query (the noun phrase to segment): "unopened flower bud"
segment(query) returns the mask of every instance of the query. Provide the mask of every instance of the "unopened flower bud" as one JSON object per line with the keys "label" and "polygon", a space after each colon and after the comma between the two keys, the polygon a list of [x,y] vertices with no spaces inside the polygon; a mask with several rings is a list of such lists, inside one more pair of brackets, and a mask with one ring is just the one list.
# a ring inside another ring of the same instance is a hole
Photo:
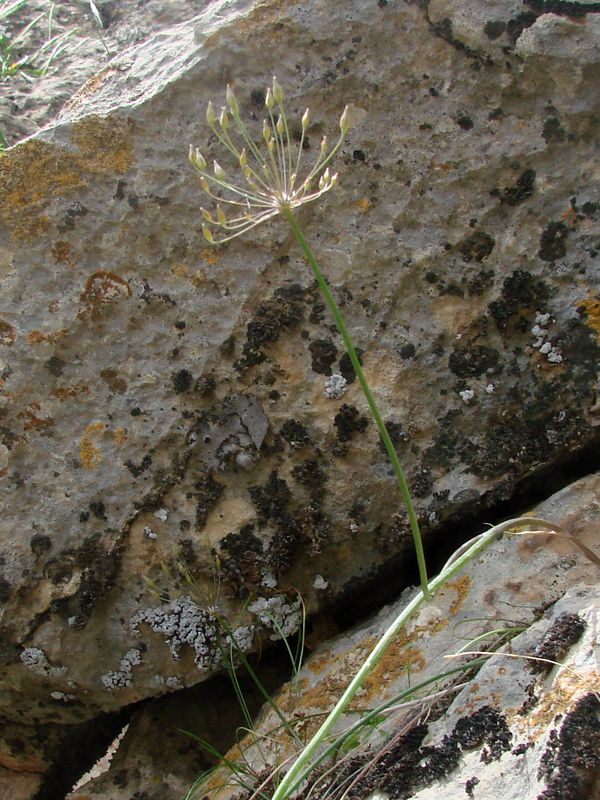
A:
{"label": "unopened flower bud", "polygon": [[201,213],[203,217],[207,222],[211,223],[213,222],[212,218],[210,214],[205,208],[201,207]]}
{"label": "unopened flower bud", "polygon": [[320,146],[321,155],[323,155],[326,150],[327,146],[327,138],[328,137],[324,136],[321,141]]}
{"label": "unopened flower bud", "polygon": [[206,169],[206,162],[199,149],[199,148],[190,145],[189,156],[190,161],[198,170],[203,171]]}
{"label": "unopened flower bud", "polygon": [[275,139],[271,138],[268,143],[268,149],[270,154],[274,154],[275,148]]}
{"label": "unopened flower bud", "polygon": [[226,131],[228,127],[229,123],[229,117],[228,119],[227,108],[223,107],[220,114],[219,119],[219,123],[222,129],[222,130]]}
{"label": "unopened flower bud", "polygon": [[283,90],[281,86],[277,80],[275,76],[273,78],[273,95],[276,101],[281,104],[284,98]]}
{"label": "unopened flower bud", "polygon": [[209,101],[207,108],[206,115],[207,122],[212,128],[216,124],[217,120],[216,114],[214,108],[212,101]]}
{"label": "unopened flower bud", "polygon": [[223,210],[220,205],[217,205],[217,220],[219,224],[223,225],[227,223],[227,219],[225,214]]}
{"label": "unopened flower bud", "polygon": [[272,110],[275,104],[273,93],[269,87],[266,94],[265,103],[266,107],[270,110]]}
{"label": "unopened flower bud", "polygon": [[208,180],[205,178],[201,178],[200,183],[200,185],[203,191],[210,194],[210,186]]}
{"label": "unopened flower bud", "polygon": [[215,159],[213,168],[214,174],[217,179],[222,180],[226,177],[224,171]]}
{"label": "unopened flower bud", "polygon": [[229,84],[228,83],[226,93],[226,100],[232,113],[234,115],[239,113],[239,109],[236,97],[235,97],[234,93]]}
{"label": "unopened flower bud", "polygon": [[263,124],[262,133],[264,139],[266,143],[268,143],[272,135],[271,129],[270,128],[266,121],[267,120],[263,120]]}
{"label": "unopened flower bud", "polygon": [[283,120],[281,116],[280,115],[277,121],[276,126],[277,133],[281,136],[283,136],[283,135],[285,128]]}
{"label": "unopened flower bud", "polygon": [[301,121],[303,130],[306,131],[309,125],[309,109],[307,108],[304,113]]}
{"label": "unopened flower bud", "polygon": [[342,114],[339,123],[341,132],[344,136],[349,129],[350,125],[349,116],[349,108],[350,107],[346,106]]}
{"label": "unopened flower bud", "polygon": [[202,227],[202,232],[205,239],[210,243],[214,243],[214,240],[213,235],[211,231],[208,227],[207,225],[203,224]]}

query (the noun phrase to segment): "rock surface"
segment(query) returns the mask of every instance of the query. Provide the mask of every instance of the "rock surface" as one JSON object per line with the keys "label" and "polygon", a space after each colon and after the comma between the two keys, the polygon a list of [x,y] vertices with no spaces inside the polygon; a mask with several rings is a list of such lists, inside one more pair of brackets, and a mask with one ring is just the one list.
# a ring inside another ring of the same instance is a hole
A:
{"label": "rock surface", "polygon": [[[32,726],[77,724],[137,701],[197,683],[221,668],[221,633],[214,621],[214,606],[244,649],[299,624],[298,591],[310,613],[355,593],[386,564],[412,565],[410,538],[390,472],[337,336],[286,229],[279,222],[221,250],[209,249],[200,232],[200,192],[186,159],[189,141],[221,158],[202,121],[206,102],[222,98],[227,81],[234,85],[244,114],[262,121],[264,82],[276,71],[295,119],[311,106],[310,148],[335,127],[344,102],[352,105],[353,127],[337,163],[341,186],[325,205],[308,210],[302,220],[348,318],[367,373],[393,433],[432,547],[452,523],[513,497],[524,482],[547,474],[598,446],[598,375],[600,203],[598,173],[597,13],[565,17],[532,2],[524,16],[516,4],[491,3],[472,16],[461,3],[314,3],[223,1],[202,4],[200,16],[121,53],[69,100],[57,121],[0,159],[0,376],[0,466],[5,508],[0,535],[1,701],[6,723]],[[349,381],[343,398],[322,394],[338,372]]]}
{"label": "rock surface", "polygon": [[[582,555],[571,541],[546,535],[526,537],[507,536],[493,545],[446,585],[397,637],[350,705],[355,710],[338,721],[337,733],[356,721],[356,710],[373,708],[424,682],[431,683],[402,700],[413,707],[398,709],[375,728],[365,726],[349,747],[341,746],[333,772],[327,772],[320,789],[344,791],[339,779],[378,756],[357,787],[355,797],[365,797],[374,788],[394,799],[413,797],[454,799],[463,795],[471,777],[478,777],[472,796],[551,800],[575,771],[582,785],[598,766],[598,749],[586,768],[578,764],[579,738],[597,741],[600,735],[593,692],[600,684],[598,630],[598,566]],[[365,623],[316,647],[294,683],[284,685],[274,698],[303,739],[312,735],[380,636],[412,596],[409,592]],[[108,771],[69,796],[69,800],[130,798],[132,788],[145,790],[149,800],[178,799],[176,775],[188,769],[185,756],[176,768],[170,758],[153,760],[140,780],[136,770],[152,739],[144,728],[125,737],[125,752]],[[549,498],[533,511],[537,515],[558,523],[575,539],[599,552],[600,474],[579,481]],[[250,774],[264,775],[297,751],[272,709],[266,706],[252,735],[239,735],[239,743],[227,753],[227,759],[250,771],[244,779],[253,786]],[[442,674],[468,660],[444,658],[462,650],[497,649],[507,629],[513,635],[524,629],[477,671],[446,677]],[[246,796],[231,773],[221,767],[191,797],[226,800]],[[572,714],[576,718],[579,701],[593,710],[571,747],[554,746],[553,760],[547,755]],[[115,776],[134,773],[134,785],[120,793]],[[152,789],[157,775],[171,775],[170,791]],[[512,657],[514,653],[559,661],[564,667]],[[446,709],[427,698],[437,693],[447,698]],[[340,784],[330,784],[333,773]],[[141,716],[151,720],[151,710]]]}

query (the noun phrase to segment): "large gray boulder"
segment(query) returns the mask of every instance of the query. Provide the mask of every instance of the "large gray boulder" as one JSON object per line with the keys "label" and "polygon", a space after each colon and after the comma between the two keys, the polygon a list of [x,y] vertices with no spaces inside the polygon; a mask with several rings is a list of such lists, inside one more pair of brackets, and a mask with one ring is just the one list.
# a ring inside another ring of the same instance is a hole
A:
{"label": "large gray boulder", "polygon": [[[288,112],[297,118],[311,106],[310,154],[324,132],[334,132],[344,103],[351,104],[353,127],[337,163],[341,186],[321,205],[305,211],[301,219],[349,320],[367,372],[398,446],[431,548],[455,521],[479,514],[598,445],[598,177],[597,15],[590,13],[574,21],[537,11],[513,25],[514,6],[492,2],[489,21],[478,13],[467,24],[462,4],[410,5],[378,2],[287,4],[222,1],[209,4],[201,15],[119,55],[69,102],[55,123],[8,151],[0,161],[0,264],[3,299],[0,316],[2,518],[0,575],[1,625],[0,695],[5,721],[21,725],[78,723],[139,700],[197,683],[221,668],[221,643],[215,607],[244,649],[299,624],[299,592],[309,613],[357,592],[385,565],[413,568],[410,536],[392,476],[338,338],[289,231],[278,221],[220,250],[210,249],[200,231],[201,191],[186,158],[190,141],[211,157],[220,155],[203,121],[207,100],[219,101],[228,82],[233,85],[245,116],[261,124],[264,85],[274,71],[286,89]],[[343,398],[323,396],[332,372],[349,380]]]}

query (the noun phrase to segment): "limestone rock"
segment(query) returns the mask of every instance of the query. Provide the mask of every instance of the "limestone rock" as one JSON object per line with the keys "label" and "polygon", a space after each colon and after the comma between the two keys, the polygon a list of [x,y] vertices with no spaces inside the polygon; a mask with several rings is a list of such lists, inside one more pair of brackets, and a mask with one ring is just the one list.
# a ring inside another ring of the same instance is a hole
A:
{"label": "limestone rock", "polygon": [[[495,543],[433,598],[397,636],[336,725],[339,734],[371,710],[388,703],[392,711],[381,711],[376,722],[358,729],[317,772],[307,786],[337,799],[354,779],[355,796],[385,798],[458,798],[471,786],[471,796],[485,800],[495,797],[535,800],[539,797],[558,797],[566,784],[587,786],[598,770],[598,640],[598,564],[580,555],[570,542],[546,536],[508,537]],[[319,725],[379,638],[410,598],[409,593],[366,623],[321,645],[307,660],[295,684],[285,685],[274,699],[287,715],[296,734],[307,739]],[[536,507],[534,514],[556,521],[580,542],[590,544],[598,555],[600,475],[579,481]],[[287,761],[298,750],[270,707],[265,707],[253,732],[242,738],[226,757],[239,765],[262,780],[277,766]],[[246,796],[233,772],[222,768],[211,774],[191,797],[221,800]],[[478,672],[447,675],[469,657],[446,659],[453,654],[497,648]],[[517,636],[501,648],[503,634],[510,631]]]}
{"label": "limestone rock", "polygon": [[[310,105],[309,154],[324,133],[335,130],[344,102],[352,105],[353,127],[337,163],[341,185],[335,196],[304,214],[302,221],[345,312],[406,469],[426,534],[432,542],[452,523],[512,497],[516,488],[597,447],[599,323],[597,134],[599,97],[592,79],[594,14],[564,28],[573,48],[570,92],[556,90],[563,57],[540,14],[535,39],[521,55],[489,49],[487,62],[436,33],[420,4],[256,2],[210,2],[199,16],[120,54],[73,97],[54,124],[8,151],[0,161],[0,341],[2,473],[0,700],[6,720],[26,724],[74,724],[152,696],[197,683],[221,668],[219,615],[239,645],[249,648],[298,623],[299,591],[309,613],[356,592],[386,564],[413,562],[406,522],[388,465],[341,346],[292,238],[280,222],[220,250],[209,249],[200,232],[201,193],[187,161],[188,143],[197,143],[209,158],[221,156],[202,119],[207,100],[222,98],[227,81],[235,87],[244,114],[260,128],[264,85],[274,71],[286,89],[288,110],[295,120]],[[332,373],[348,380],[343,398],[323,396]]]}

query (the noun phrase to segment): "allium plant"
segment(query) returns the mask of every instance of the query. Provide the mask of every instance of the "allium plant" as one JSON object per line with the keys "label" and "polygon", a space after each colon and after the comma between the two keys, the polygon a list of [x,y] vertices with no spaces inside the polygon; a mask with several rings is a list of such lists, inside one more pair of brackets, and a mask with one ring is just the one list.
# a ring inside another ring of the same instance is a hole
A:
{"label": "allium plant", "polygon": [[[239,165],[240,182],[230,179],[217,161],[209,168],[206,160],[198,148],[190,145],[189,159],[200,175],[200,186],[215,205],[213,212],[201,207],[203,219],[203,235],[212,244],[221,244],[239,236],[273,217],[282,216],[290,226],[302,249],[333,316],[393,467],[409,520],[418,562],[421,587],[428,597],[426,566],[418,522],[405,475],[374,397],[365,376],[343,317],[296,218],[295,210],[320,198],[337,184],[338,176],[330,171],[329,164],[338,152],[349,129],[349,107],[345,108],[339,120],[340,134],[333,146],[329,146],[327,137],[322,138],[316,160],[304,172],[302,162],[306,134],[310,124],[309,108],[302,115],[300,141],[296,146],[291,140],[290,127],[284,106],[284,91],[275,77],[272,86],[266,90],[265,107],[269,119],[263,122],[261,144],[254,141],[241,117],[237,100],[231,87],[227,86],[226,103],[218,115],[211,101],[207,106],[206,119],[213,134]],[[232,209],[233,215],[228,216],[223,206]],[[223,232],[223,236],[213,233],[213,229]]]}
{"label": "allium plant", "polygon": [[[269,120],[263,123],[261,144],[256,143],[241,118],[238,102],[231,87],[227,87],[225,106],[217,113],[212,103],[208,104],[206,116],[208,124],[216,138],[237,162],[241,178],[236,184],[216,160],[210,169],[199,149],[190,144],[189,159],[200,175],[200,186],[216,207],[212,212],[202,207],[204,237],[212,244],[219,245],[238,237],[271,218],[281,215],[290,226],[303,252],[336,323],[381,438],[391,461],[410,524],[420,574],[420,590],[384,633],[321,726],[298,756],[273,793],[272,800],[285,800],[302,785],[319,759],[318,752],[337,721],[398,632],[424,603],[452,576],[490,544],[497,536],[518,524],[530,528],[535,525],[543,530],[556,528],[549,523],[530,517],[501,523],[465,545],[432,581],[428,581],[419,525],[405,476],[389,434],[361,366],[343,317],[296,218],[296,209],[317,200],[336,185],[338,176],[330,171],[329,164],[340,149],[349,128],[349,108],[345,108],[339,121],[340,135],[331,148],[325,136],[321,142],[316,160],[303,171],[302,161],[305,138],[310,125],[309,109],[301,117],[301,134],[298,146],[292,143],[289,124],[284,107],[284,92],[275,77],[266,92],[265,105]],[[229,217],[223,206],[233,211]]]}

